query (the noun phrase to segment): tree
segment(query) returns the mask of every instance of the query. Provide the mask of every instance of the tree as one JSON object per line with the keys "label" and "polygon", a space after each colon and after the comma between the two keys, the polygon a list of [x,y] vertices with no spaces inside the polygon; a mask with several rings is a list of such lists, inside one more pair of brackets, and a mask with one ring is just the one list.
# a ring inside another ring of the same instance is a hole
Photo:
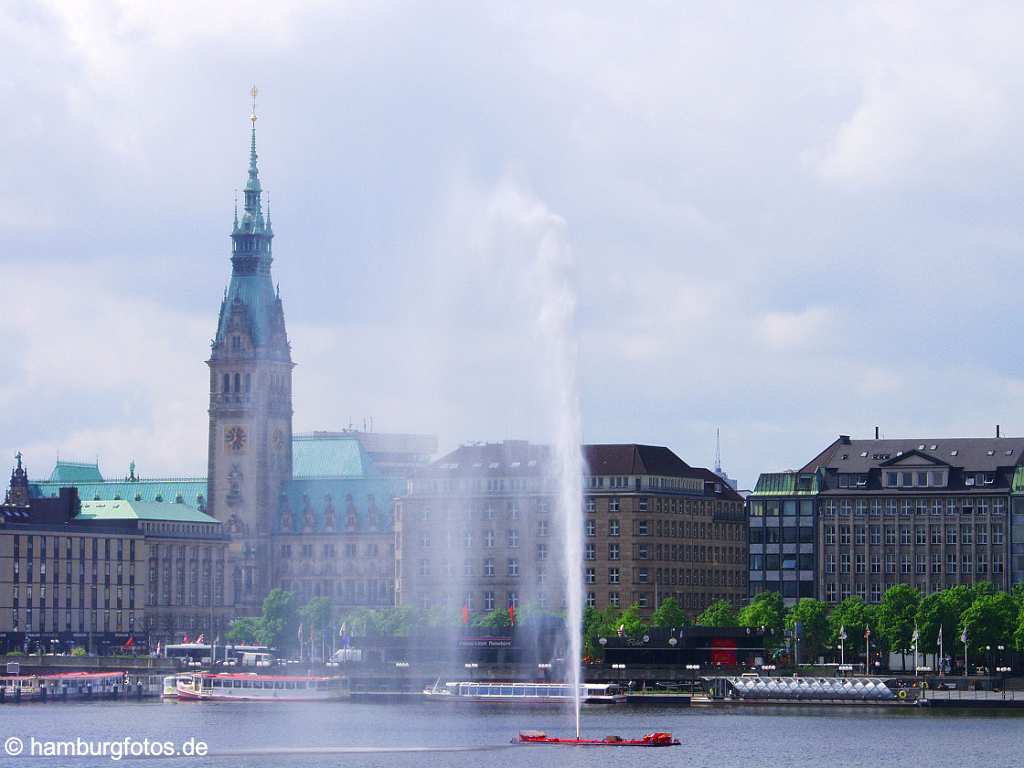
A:
{"label": "tree", "polygon": [[298,621],[296,601],[293,593],[275,587],[265,598],[262,605],[262,629],[266,645],[281,649],[291,645],[297,637]]}
{"label": "tree", "polygon": [[618,617],[613,630],[617,633],[621,627],[626,636],[634,639],[642,637],[647,630],[647,626],[640,616],[640,608],[638,604],[634,603],[622,612]]}
{"label": "tree", "polygon": [[801,629],[800,646],[800,655],[806,662],[812,660],[820,654],[828,640],[829,633],[828,608],[827,603],[811,598],[802,598],[790,610],[785,618],[785,628],[795,634],[798,621]]}
{"label": "tree", "polygon": [[668,597],[662,601],[653,614],[651,624],[655,627],[667,629],[679,628],[688,625],[690,622],[686,614],[674,598]]}
{"label": "tree", "polygon": [[1018,626],[1020,613],[1014,600],[1009,594],[999,592],[994,594],[984,594],[976,599],[961,617],[960,630],[967,629],[969,645],[976,650],[982,650],[987,646],[995,648],[999,645],[1008,645]]}
{"label": "tree", "polygon": [[763,628],[769,636],[781,639],[784,625],[784,606],[781,594],[774,591],[767,591],[759,594],[746,606],[739,611],[738,622],[740,626],[755,629]]}
{"label": "tree", "polygon": [[[829,626],[828,645],[838,650],[840,630],[845,629],[847,636],[845,647],[848,652],[858,647],[857,637],[863,639],[864,628],[876,626],[875,613],[873,607],[867,605],[860,596],[852,596],[845,599],[834,607],[829,616]],[[859,643],[862,651],[864,643]]]}
{"label": "tree", "polygon": [[249,645],[256,645],[263,644],[263,629],[261,617],[240,617],[232,620],[226,635],[226,640],[234,644]]}
{"label": "tree", "polygon": [[1013,637],[1013,647],[1019,652],[1024,652],[1024,609],[1020,609]]}
{"label": "tree", "polygon": [[491,611],[475,616],[472,621],[473,626],[491,628],[493,629],[506,627],[511,625],[511,621],[508,610],[504,608],[496,608]]}
{"label": "tree", "polygon": [[910,650],[913,644],[912,637],[921,599],[918,590],[907,584],[898,584],[889,588],[884,594],[877,612],[878,635],[884,645],[890,650],[904,653]]}
{"label": "tree", "polygon": [[697,618],[697,624],[701,626],[716,627],[736,627],[738,624],[738,616],[735,607],[729,602],[725,600],[717,600],[709,605]]}
{"label": "tree", "polygon": [[331,601],[325,597],[317,597],[312,599],[298,611],[300,620],[304,628],[306,638],[310,637],[317,633],[321,633],[333,626],[334,614],[334,607]]}

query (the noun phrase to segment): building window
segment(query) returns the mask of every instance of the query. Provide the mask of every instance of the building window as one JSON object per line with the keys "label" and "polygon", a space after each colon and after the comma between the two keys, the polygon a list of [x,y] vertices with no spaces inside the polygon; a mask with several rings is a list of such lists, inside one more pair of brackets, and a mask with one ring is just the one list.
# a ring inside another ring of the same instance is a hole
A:
{"label": "building window", "polygon": [[[519,547],[519,534],[517,529],[509,529],[507,532],[507,541],[508,547],[514,549]],[[547,519],[540,519],[538,522],[538,535],[546,535],[547,531]],[[543,529],[543,533],[539,532]]]}
{"label": "building window", "polygon": [[585,583],[591,585],[596,583],[596,571],[594,567],[589,567],[585,569]]}
{"label": "building window", "polygon": [[608,536],[620,536],[620,521],[617,519],[609,519],[609,525]]}
{"label": "building window", "polygon": [[620,501],[618,497],[611,497],[608,502],[608,511],[616,513],[620,511]]}
{"label": "building window", "polygon": [[609,605],[616,608],[620,607],[621,602],[620,593],[616,591],[612,591],[614,592],[609,592]]}
{"label": "building window", "polygon": [[835,526],[829,525],[824,527],[824,543],[827,545],[835,545]]}
{"label": "building window", "polygon": [[596,596],[594,592],[588,591],[586,594],[586,606],[589,608],[596,608],[597,603]]}
{"label": "building window", "polygon": [[494,562],[493,558],[485,558],[483,562],[483,575],[486,577],[493,577],[495,573]]}
{"label": "building window", "polygon": [[615,543],[608,543],[608,559],[611,561],[616,561],[620,560],[620,548],[619,544]]}
{"label": "building window", "polygon": [[495,595],[493,591],[485,591],[483,594],[483,604],[484,610],[489,612],[495,610]]}
{"label": "building window", "polygon": [[510,558],[507,562],[507,575],[510,577],[518,577],[519,573],[519,564],[518,559]]}
{"label": "building window", "polygon": [[588,518],[585,522],[585,535],[588,537],[592,537],[596,536],[596,520]]}
{"label": "building window", "polygon": [[596,544],[592,543],[586,543],[585,546],[584,559],[588,561],[592,561],[596,560]]}
{"label": "building window", "polygon": [[608,569],[608,584],[620,584],[620,571],[618,567],[613,567]]}
{"label": "building window", "polygon": [[842,553],[840,556],[840,572],[844,574],[850,573],[850,555],[847,553]]}

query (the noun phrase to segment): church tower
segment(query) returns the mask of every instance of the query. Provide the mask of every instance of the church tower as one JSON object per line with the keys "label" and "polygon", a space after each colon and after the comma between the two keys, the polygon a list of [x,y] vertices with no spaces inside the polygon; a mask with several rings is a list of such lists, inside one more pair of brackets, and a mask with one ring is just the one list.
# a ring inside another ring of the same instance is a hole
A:
{"label": "church tower", "polygon": [[279,290],[275,291],[271,276],[273,234],[269,206],[264,217],[256,148],[255,86],[254,89],[248,178],[244,190],[244,209],[239,219],[237,201],[232,232],[231,277],[221,305],[216,335],[211,344],[208,466],[209,513],[223,522],[233,540],[230,550],[235,604],[247,611],[256,611],[270,588],[270,537],[272,515],[285,484],[291,479],[292,387],[292,363]]}

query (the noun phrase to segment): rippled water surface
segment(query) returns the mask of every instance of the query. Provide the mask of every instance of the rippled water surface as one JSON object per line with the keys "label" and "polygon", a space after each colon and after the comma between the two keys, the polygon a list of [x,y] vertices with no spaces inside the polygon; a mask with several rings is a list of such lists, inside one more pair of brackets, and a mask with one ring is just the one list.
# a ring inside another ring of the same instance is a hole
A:
{"label": "rippled water surface", "polygon": [[[508,744],[520,728],[544,729],[553,735],[572,736],[572,718],[569,711],[471,707],[438,703],[385,704],[344,702],[323,704],[172,703],[148,702],[3,705],[0,709],[0,739],[19,737],[27,747],[31,740],[122,740],[126,738],[183,741],[191,738],[206,741],[211,755],[203,759],[178,757],[145,761],[146,766],[365,766],[429,768],[447,766],[603,766],[713,766],[717,768],[820,766],[869,767],[918,764],[932,768],[972,765],[996,768],[1018,764],[1024,737],[1024,716],[991,713],[961,714],[866,708],[683,709],[624,707],[590,710],[584,714],[584,736],[601,737],[612,733],[632,738],[652,729],[672,731],[684,744],[670,749],[528,747]],[[110,758],[12,758],[0,753],[0,765],[112,765]],[[126,757],[120,764],[135,765],[143,761]]]}

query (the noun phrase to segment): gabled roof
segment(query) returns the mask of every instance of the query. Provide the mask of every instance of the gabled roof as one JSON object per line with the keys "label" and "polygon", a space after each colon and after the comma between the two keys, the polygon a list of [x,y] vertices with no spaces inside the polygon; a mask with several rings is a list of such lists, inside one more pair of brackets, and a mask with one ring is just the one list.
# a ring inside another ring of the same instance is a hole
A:
{"label": "gabled roof", "polygon": [[58,459],[49,478],[50,482],[69,484],[85,482],[102,482],[103,478],[97,463],[92,463],[64,461]]}
{"label": "gabled roof", "polygon": [[655,475],[685,477],[695,476],[690,466],[667,447],[635,444],[589,444],[582,447],[587,470],[592,475]]}
{"label": "gabled roof", "polygon": [[139,520],[210,524],[220,526],[220,521],[198,510],[181,503],[139,502],[119,500],[121,501],[81,501],[81,509],[75,520]]}
{"label": "gabled roof", "polygon": [[1024,438],[1015,437],[903,439],[853,440],[842,435],[804,467],[801,471],[810,472],[823,468],[845,473],[866,473],[892,459],[916,451],[935,458],[954,467],[961,467],[968,471],[994,471],[1001,467],[1015,467],[1024,459]]}
{"label": "gabled roof", "polygon": [[914,449],[881,462],[878,466],[887,467],[891,467],[899,465],[912,458],[924,460],[926,463],[937,466],[950,466],[949,463],[933,455],[928,454],[918,449]]}

